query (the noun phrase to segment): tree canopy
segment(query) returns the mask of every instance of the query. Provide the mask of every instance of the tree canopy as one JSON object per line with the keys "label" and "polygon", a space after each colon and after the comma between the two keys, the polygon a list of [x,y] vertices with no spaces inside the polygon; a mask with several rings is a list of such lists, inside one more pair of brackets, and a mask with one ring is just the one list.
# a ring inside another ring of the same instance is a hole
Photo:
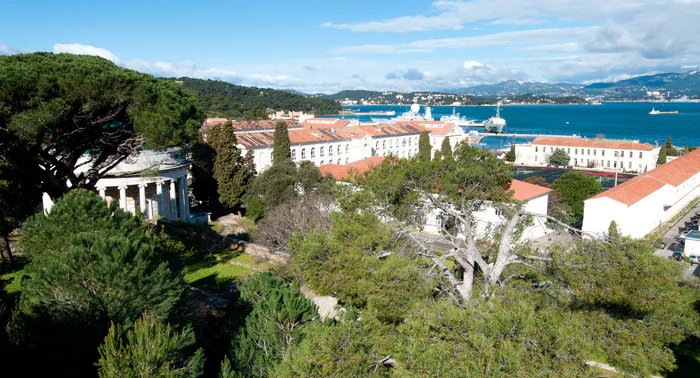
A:
{"label": "tree canopy", "polygon": [[601,184],[593,177],[582,172],[567,172],[553,182],[552,187],[556,191],[563,197],[570,209],[572,215],[578,223],[583,220],[584,204],[585,200],[603,191]]}
{"label": "tree canopy", "polygon": [[430,160],[432,156],[432,148],[430,142],[430,137],[428,131],[422,131],[419,137],[419,154],[423,159]]}
{"label": "tree canopy", "polygon": [[441,149],[440,150],[443,158],[446,159],[452,159],[452,147],[449,138],[445,137],[441,145]]}
{"label": "tree canopy", "polygon": [[208,133],[208,142],[214,150],[213,168],[212,177],[216,180],[216,184],[219,196],[219,202],[226,207],[231,208],[236,208],[242,203],[243,197],[247,190],[248,183],[253,177],[254,173],[247,165],[245,160],[237,146],[237,140],[231,122],[227,122],[224,124],[219,124],[212,126]]}
{"label": "tree canopy", "polygon": [[551,164],[557,166],[568,166],[570,161],[570,157],[566,152],[564,149],[558,148],[554,150],[554,152],[550,155],[549,160],[549,164]]}
{"label": "tree canopy", "polygon": [[[40,188],[55,198],[68,191],[67,181],[74,188],[93,188],[96,182],[114,166],[141,148],[159,149],[190,142],[196,136],[202,117],[197,101],[174,83],[156,79],[152,76],[120,67],[105,59],[95,56],[41,53],[0,56],[0,157],[21,174],[23,180]],[[84,158],[89,158],[88,169],[76,173],[76,167],[86,164]]]}

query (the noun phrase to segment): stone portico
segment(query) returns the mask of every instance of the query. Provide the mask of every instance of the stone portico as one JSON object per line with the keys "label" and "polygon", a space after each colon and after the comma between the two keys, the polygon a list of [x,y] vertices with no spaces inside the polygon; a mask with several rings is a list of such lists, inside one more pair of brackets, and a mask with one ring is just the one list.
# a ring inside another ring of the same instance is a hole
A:
{"label": "stone portico", "polygon": [[[136,215],[140,215],[144,219],[153,219],[160,217],[170,220],[190,221],[189,192],[187,174],[188,163],[183,150],[176,148],[172,148],[165,151],[142,151],[137,155],[129,158],[120,163],[96,183],[95,188],[98,194],[110,204],[116,200],[119,207]],[[44,195],[44,210],[48,212],[53,204],[48,195]]]}

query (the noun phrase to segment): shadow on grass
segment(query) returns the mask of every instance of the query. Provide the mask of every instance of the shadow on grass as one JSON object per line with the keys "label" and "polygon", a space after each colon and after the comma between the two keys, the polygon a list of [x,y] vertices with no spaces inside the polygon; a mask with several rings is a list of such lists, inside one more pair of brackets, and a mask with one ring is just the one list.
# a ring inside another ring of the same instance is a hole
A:
{"label": "shadow on grass", "polygon": [[676,363],[677,367],[673,371],[667,372],[663,376],[670,378],[694,378],[700,376],[700,339],[696,336],[691,336],[679,344],[671,347],[676,358]]}

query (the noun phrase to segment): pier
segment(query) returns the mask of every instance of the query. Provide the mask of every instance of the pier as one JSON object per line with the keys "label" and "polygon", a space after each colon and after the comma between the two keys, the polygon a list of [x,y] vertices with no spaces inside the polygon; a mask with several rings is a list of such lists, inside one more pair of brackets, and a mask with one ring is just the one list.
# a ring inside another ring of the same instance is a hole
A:
{"label": "pier", "polygon": [[514,137],[530,137],[534,138],[541,137],[571,137],[571,135],[544,134],[527,134],[505,133],[494,133],[480,132],[476,137],[468,139],[470,143],[479,143],[484,138],[490,136]]}

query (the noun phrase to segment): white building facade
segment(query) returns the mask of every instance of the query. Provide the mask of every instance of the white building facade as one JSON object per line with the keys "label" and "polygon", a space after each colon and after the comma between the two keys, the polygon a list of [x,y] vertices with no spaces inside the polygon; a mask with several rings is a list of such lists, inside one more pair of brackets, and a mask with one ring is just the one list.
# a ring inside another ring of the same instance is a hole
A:
{"label": "white building facade", "polygon": [[593,139],[578,137],[538,137],[531,143],[515,145],[515,165],[540,166],[547,166],[552,153],[557,149],[563,149],[570,157],[569,165],[574,167],[616,171],[642,173],[655,168],[659,155],[660,147],[655,147],[649,144],[636,141],[620,141],[601,139]]}
{"label": "white building facade", "polygon": [[[510,189],[513,193],[513,198],[523,203],[523,210],[535,214],[539,214],[543,216],[538,216],[530,217],[524,228],[519,240],[523,241],[535,239],[546,235],[549,231],[546,225],[547,218],[543,215],[548,215],[548,200],[551,189],[546,188],[516,180],[512,180]],[[474,231],[477,238],[488,238],[499,227],[503,225],[508,221],[503,214],[502,211],[495,206],[486,206],[472,214],[474,221]],[[437,209],[433,209],[426,215],[426,224],[423,231],[431,234],[438,235],[443,231],[443,224],[445,221],[442,210]]]}
{"label": "white building facade", "polygon": [[694,199],[700,196],[700,150],[696,150],[619,185],[584,201],[584,216],[582,229],[587,236],[603,236],[607,234],[611,222],[615,221],[620,233],[627,236],[639,238],[659,228],[682,210]]}

